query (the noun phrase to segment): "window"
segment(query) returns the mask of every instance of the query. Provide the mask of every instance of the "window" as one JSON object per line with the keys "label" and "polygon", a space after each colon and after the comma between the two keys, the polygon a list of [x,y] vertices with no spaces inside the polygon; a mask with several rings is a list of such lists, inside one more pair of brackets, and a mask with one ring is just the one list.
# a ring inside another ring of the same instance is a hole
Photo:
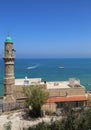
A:
{"label": "window", "polygon": [[57,103],[57,108],[63,108],[64,106],[64,102],[59,102],[61,103]]}
{"label": "window", "polygon": [[24,80],[24,85],[29,85],[29,80]]}

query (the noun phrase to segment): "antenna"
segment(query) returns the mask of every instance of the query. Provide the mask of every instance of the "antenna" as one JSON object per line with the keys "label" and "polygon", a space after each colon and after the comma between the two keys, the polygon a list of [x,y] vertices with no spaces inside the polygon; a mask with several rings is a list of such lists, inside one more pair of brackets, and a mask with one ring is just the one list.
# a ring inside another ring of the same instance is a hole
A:
{"label": "antenna", "polygon": [[8,38],[10,35],[9,31],[7,34]]}

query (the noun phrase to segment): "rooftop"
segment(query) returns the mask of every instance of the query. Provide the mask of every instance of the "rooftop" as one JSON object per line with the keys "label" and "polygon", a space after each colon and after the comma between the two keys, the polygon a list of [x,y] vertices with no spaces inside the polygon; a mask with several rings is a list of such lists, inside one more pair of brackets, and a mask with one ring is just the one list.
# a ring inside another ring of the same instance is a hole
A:
{"label": "rooftop", "polygon": [[15,85],[23,85],[27,86],[32,85],[42,85],[46,84],[47,89],[54,89],[67,88],[72,88],[76,87],[74,88],[81,87],[83,86],[81,84],[80,86],[80,81],[72,78],[70,79],[68,80],[70,81],[56,81],[46,82],[42,82],[42,79],[40,78],[29,78],[25,77],[24,79],[15,79]]}
{"label": "rooftop", "polygon": [[41,78],[29,78],[25,77],[24,79],[15,79],[15,85],[26,85],[24,86],[32,85],[36,85],[40,83],[41,82]]}
{"label": "rooftop", "polygon": [[70,88],[69,83],[69,81],[56,81],[52,82],[48,82],[46,83],[47,85],[47,89],[55,89],[58,88],[56,89],[61,88]]}
{"label": "rooftop", "polygon": [[64,102],[75,101],[83,101],[87,100],[86,97],[87,96],[68,96],[64,97],[53,97],[48,99],[47,102],[48,103],[60,102]]}

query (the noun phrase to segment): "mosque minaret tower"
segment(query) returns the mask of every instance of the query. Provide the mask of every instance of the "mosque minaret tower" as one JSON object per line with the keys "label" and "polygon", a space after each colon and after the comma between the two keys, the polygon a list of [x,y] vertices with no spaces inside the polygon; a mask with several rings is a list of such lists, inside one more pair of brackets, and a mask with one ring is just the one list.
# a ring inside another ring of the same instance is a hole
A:
{"label": "mosque minaret tower", "polygon": [[4,59],[3,57],[4,61],[4,96],[9,95],[13,94],[12,93],[12,90],[15,83],[14,70],[14,61],[15,57],[14,53],[13,44],[12,40],[10,36],[8,36],[5,41],[4,54]]}
{"label": "mosque minaret tower", "polygon": [[13,90],[15,83],[14,70],[14,66],[15,54],[13,53],[15,53],[13,48],[13,44],[12,40],[10,36],[7,36],[6,41],[5,39],[4,50],[4,57],[3,55],[4,63],[4,103],[6,99],[7,102],[13,102],[14,100],[13,95],[12,97],[13,91]]}

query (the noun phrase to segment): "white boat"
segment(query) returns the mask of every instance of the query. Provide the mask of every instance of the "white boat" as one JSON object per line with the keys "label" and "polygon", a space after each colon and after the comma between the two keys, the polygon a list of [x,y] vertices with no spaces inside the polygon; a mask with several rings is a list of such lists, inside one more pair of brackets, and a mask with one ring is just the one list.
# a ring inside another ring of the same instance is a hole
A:
{"label": "white boat", "polygon": [[62,66],[57,67],[60,69],[64,69],[64,67]]}

